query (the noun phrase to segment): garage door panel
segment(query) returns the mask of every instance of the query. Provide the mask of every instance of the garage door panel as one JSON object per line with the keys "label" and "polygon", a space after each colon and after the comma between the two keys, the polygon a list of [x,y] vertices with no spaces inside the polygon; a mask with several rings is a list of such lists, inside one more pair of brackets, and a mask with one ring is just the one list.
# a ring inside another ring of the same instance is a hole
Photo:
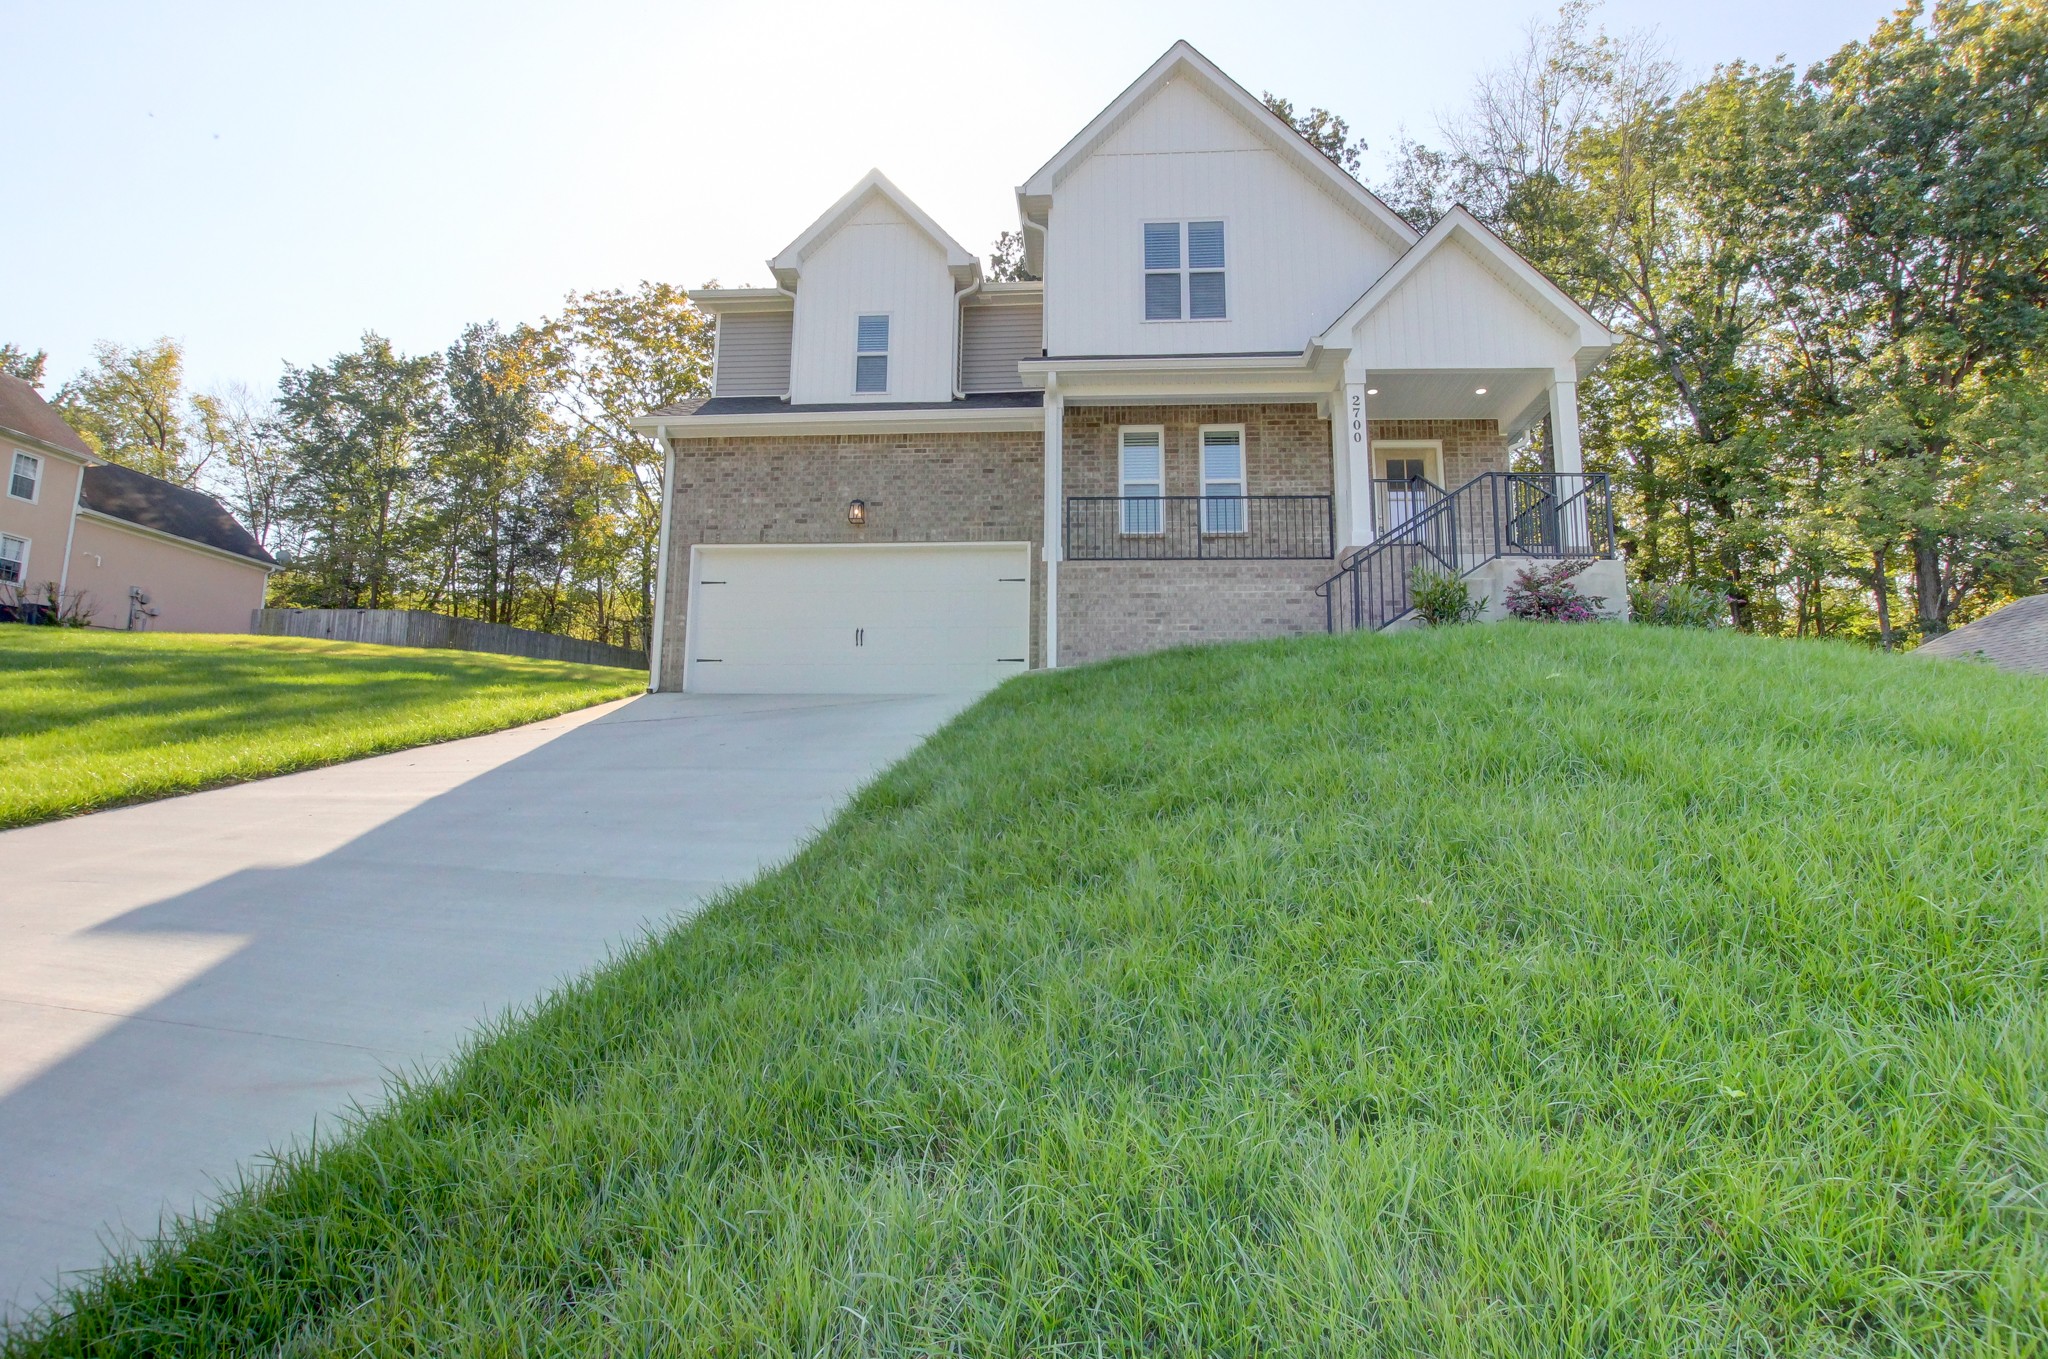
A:
{"label": "garage door panel", "polygon": [[1029,549],[1027,544],[699,547],[688,639],[692,659],[689,687],[706,692],[956,692],[983,689],[1025,668],[1029,623]]}

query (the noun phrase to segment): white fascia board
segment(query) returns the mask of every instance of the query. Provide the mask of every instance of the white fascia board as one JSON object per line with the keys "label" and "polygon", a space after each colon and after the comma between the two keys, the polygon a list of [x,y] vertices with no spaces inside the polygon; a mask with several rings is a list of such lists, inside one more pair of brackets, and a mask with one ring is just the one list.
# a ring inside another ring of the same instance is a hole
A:
{"label": "white fascia board", "polygon": [[725,437],[774,437],[792,434],[927,432],[1030,432],[1043,428],[1043,410],[1034,406],[962,411],[935,410],[919,411],[890,410],[818,412],[790,411],[716,416],[642,417],[631,422],[631,428],[648,432],[664,424],[670,439]]}
{"label": "white fascia board", "polygon": [[684,295],[691,304],[714,315],[729,312],[769,312],[793,310],[793,298],[780,288],[748,288],[714,289],[701,288],[686,291]]}
{"label": "white fascia board", "polygon": [[948,268],[963,280],[980,274],[980,258],[965,249],[878,169],[873,169],[768,263],[783,287],[793,287],[806,255],[820,242],[838,230],[871,196],[882,196],[923,231],[944,252]]}
{"label": "white fascia board", "polygon": [[1126,383],[1142,379],[1165,385],[1212,382],[1241,386],[1248,382],[1282,388],[1296,382],[1321,390],[1328,387],[1341,369],[1345,352],[1312,344],[1298,354],[1055,357],[1021,360],[1017,367],[1028,388],[1043,388],[1055,374],[1062,389],[1078,389],[1093,382]]}
{"label": "white fascia board", "polygon": [[1391,296],[1436,251],[1455,241],[1473,249],[1507,275],[1524,300],[1578,337],[1580,351],[1597,351],[1589,367],[1594,366],[1619,339],[1566,292],[1497,236],[1462,206],[1454,206],[1321,334],[1315,342],[1329,348],[1349,348],[1354,327]]}
{"label": "white fascia board", "polygon": [[267,575],[281,568],[275,564],[268,564],[247,556],[129,521],[80,505],[76,516],[142,537],[159,541],[263,571]]}
{"label": "white fascia board", "polygon": [[1420,234],[1377,196],[1318,151],[1295,130],[1186,41],[1179,40],[1016,190],[1021,219],[1028,228],[1034,215],[1043,220],[1043,209],[1070,168],[1086,157],[1161,86],[1178,75],[1188,75],[1236,110],[1242,120],[1283,155],[1291,156],[1301,170],[1353,210],[1364,221],[1396,247],[1410,247]]}
{"label": "white fascia board", "polygon": [[80,467],[100,466],[101,459],[50,443],[30,434],[0,425],[0,443],[19,446],[25,451],[51,456]]}

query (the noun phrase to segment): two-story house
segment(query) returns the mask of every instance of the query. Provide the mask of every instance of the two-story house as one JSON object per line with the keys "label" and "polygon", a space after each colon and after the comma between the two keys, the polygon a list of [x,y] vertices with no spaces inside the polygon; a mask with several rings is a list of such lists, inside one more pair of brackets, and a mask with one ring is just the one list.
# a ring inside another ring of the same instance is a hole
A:
{"label": "two-story house", "polygon": [[[1604,478],[1581,475],[1575,386],[1615,342],[1592,316],[1462,209],[1421,234],[1187,44],[1178,43],[1015,192],[1031,282],[990,282],[977,259],[878,171],[868,175],[768,263],[775,286],[690,293],[717,321],[712,396],[652,411],[638,423],[666,450],[666,488],[653,687],[705,691],[923,692],[982,687],[1012,673],[1186,643],[1398,624],[1415,566],[1467,575],[1496,603],[1510,568],[1544,557],[1594,557],[1586,588],[1622,597]],[[1542,421],[1542,466],[1510,471],[1510,445]]]}

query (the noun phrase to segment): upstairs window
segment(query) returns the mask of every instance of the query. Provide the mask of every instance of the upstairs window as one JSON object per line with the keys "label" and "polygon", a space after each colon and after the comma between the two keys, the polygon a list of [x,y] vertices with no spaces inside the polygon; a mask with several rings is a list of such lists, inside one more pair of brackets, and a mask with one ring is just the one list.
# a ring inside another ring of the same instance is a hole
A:
{"label": "upstairs window", "polygon": [[857,328],[855,392],[862,394],[882,394],[889,390],[888,378],[890,339],[890,316],[886,314],[865,314],[858,317]]}
{"label": "upstairs window", "polygon": [[1226,318],[1226,260],[1224,223],[1216,219],[1179,222],[1144,223],[1145,320],[1220,319]]}
{"label": "upstairs window", "polygon": [[13,454],[9,487],[9,493],[15,498],[33,502],[38,498],[42,461],[38,456],[17,450]]}
{"label": "upstairs window", "polygon": [[1163,427],[1125,427],[1120,430],[1120,529],[1123,534],[1155,535],[1162,532],[1163,456]]}

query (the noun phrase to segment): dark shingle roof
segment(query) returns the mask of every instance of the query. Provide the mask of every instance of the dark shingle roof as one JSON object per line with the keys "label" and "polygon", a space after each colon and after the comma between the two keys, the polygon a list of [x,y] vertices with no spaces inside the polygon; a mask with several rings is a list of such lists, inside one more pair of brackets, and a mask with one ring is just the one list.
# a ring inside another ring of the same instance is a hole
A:
{"label": "dark shingle roof", "polygon": [[2015,600],[1966,626],[1923,643],[1913,654],[1949,657],[1978,657],[2008,669],[2048,674],[2048,593]]}
{"label": "dark shingle roof", "polygon": [[144,527],[251,559],[265,565],[275,565],[274,559],[234,517],[209,495],[111,463],[85,469],[81,497],[82,507]]}
{"label": "dark shingle roof", "polygon": [[963,399],[939,402],[886,403],[878,402],[793,404],[774,396],[748,397],[701,398],[658,408],[650,414],[661,416],[708,416],[763,414],[821,414],[872,411],[897,412],[951,410],[1030,409],[1043,406],[1043,394],[1037,390],[971,394]]}
{"label": "dark shingle roof", "polygon": [[95,457],[91,449],[26,380],[0,373],[0,427],[50,446],[69,451],[85,458]]}

